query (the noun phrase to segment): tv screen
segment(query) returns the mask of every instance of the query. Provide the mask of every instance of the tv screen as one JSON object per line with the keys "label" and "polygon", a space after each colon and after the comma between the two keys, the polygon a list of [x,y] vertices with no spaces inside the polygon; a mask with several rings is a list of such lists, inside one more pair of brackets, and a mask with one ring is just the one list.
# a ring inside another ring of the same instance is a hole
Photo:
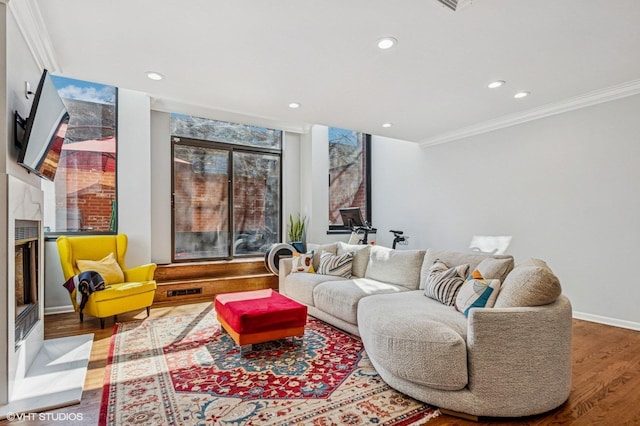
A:
{"label": "tv screen", "polygon": [[48,180],[54,180],[69,121],[69,114],[46,69],[44,70],[37,88],[29,116],[26,120],[25,131],[20,146],[20,151],[17,162],[30,171]]}

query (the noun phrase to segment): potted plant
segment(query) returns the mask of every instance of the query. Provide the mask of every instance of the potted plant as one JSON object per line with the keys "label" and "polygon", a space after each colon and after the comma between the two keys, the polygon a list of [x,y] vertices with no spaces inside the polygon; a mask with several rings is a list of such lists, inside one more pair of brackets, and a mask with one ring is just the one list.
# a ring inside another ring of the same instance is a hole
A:
{"label": "potted plant", "polygon": [[291,213],[289,217],[288,232],[288,238],[289,242],[299,253],[305,253],[304,242],[303,243],[305,227],[306,217],[301,218],[299,213],[295,219]]}

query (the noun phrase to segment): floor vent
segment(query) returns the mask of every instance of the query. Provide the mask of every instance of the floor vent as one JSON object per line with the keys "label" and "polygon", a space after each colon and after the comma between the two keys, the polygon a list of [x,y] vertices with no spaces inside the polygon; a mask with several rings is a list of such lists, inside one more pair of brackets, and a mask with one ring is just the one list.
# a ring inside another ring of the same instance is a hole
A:
{"label": "floor vent", "polygon": [[171,290],[167,291],[167,297],[182,296],[188,295],[201,294],[202,292],[202,288],[189,288],[191,289],[187,289]]}

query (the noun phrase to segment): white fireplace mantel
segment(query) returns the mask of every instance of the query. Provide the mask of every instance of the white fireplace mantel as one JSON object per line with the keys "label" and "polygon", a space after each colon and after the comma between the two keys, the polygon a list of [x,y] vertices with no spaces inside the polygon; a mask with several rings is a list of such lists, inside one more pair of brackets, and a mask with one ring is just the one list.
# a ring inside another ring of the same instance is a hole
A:
{"label": "white fireplace mantel", "polygon": [[37,284],[39,299],[44,301],[44,238],[42,225],[44,201],[43,192],[38,188],[10,175],[0,173],[0,199],[5,202],[0,213],[0,222],[8,225],[0,230],[0,264],[6,265],[6,275],[0,279],[6,279],[6,291],[1,292],[0,303],[6,307],[6,315],[0,315],[0,338],[7,344],[0,348],[0,420],[9,413],[36,412],[80,402],[94,334],[83,335],[60,339],[44,340],[44,303],[38,304],[38,320],[22,341],[16,342],[15,333],[16,304],[15,295],[15,220],[37,221],[39,225],[38,244]]}

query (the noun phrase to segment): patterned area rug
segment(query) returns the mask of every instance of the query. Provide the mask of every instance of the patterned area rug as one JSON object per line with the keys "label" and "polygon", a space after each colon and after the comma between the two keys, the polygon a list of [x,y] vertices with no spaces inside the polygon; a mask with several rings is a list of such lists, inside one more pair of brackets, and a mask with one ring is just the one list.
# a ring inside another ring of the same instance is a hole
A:
{"label": "patterned area rug", "polygon": [[197,315],[188,315],[117,324],[111,341],[100,414],[100,425],[288,425],[293,424],[324,425],[421,425],[440,414],[438,410],[403,395],[386,385],[371,366],[360,340],[313,318],[309,319],[303,339],[288,339],[253,345],[253,350],[243,356],[231,337],[221,330],[214,313],[212,309]]}

